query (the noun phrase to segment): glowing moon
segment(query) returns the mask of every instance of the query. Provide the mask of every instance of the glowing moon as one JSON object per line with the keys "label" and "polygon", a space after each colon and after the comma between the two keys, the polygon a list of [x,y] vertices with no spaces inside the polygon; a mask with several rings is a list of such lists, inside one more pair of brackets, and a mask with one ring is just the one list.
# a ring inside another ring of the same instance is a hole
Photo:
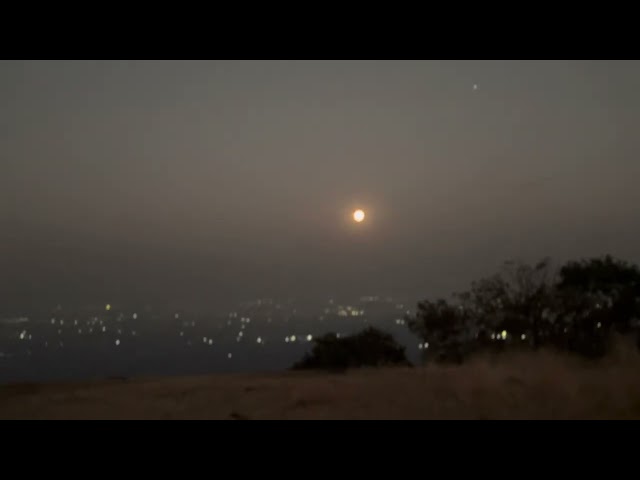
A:
{"label": "glowing moon", "polygon": [[359,223],[363,221],[365,217],[365,214],[363,210],[359,209],[353,213],[353,217],[355,221]]}

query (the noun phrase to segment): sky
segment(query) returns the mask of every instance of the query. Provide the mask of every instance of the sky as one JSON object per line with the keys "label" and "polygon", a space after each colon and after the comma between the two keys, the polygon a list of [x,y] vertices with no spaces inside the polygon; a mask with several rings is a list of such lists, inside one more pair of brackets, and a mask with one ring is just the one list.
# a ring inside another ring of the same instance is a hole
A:
{"label": "sky", "polygon": [[[556,262],[608,253],[635,262],[640,262],[639,188],[640,63],[635,61],[1,61],[0,68],[0,305],[26,307],[50,303],[119,302],[172,302],[200,306],[264,296],[404,295],[427,299],[465,288],[474,279],[494,273],[505,259],[532,261],[549,256]],[[356,225],[349,216],[358,207],[367,212],[365,221]]]}

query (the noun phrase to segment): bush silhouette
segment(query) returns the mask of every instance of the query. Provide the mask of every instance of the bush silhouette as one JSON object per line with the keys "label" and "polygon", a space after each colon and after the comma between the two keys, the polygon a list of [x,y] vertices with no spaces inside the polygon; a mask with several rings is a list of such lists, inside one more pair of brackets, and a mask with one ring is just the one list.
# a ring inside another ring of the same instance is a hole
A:
{"label": "bush silhouette", "polygon": [[339,337],[334,333],[329,333],[314,340],[314,345],[312,351],[304,356],[302,360],[293,365],[292,369],[344,370],[351,368],[357,368],[369,366],[411,366],[405,355],[405,348],[398,344],[391,335],[374,328],[370,327],[354,335]]}

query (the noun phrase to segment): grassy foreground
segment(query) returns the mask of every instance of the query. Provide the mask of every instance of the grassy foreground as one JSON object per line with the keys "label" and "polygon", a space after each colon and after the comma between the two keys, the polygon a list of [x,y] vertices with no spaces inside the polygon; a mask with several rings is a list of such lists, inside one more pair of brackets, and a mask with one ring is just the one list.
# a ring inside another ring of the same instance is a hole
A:
{"label": "grassy foreground", "polygon": [[613,356],[594,364],[550,352],[506,354],[492,358],[479,358],[459,367],[430,366],[411,369],[369,369],[338,374],[307,372],[291,372],[275,375],[224,375],[155,379],[111,380],[74,384],[35,385],[23,384],[0,387],[0,418],[5,419],[364,419],[640,419],[640,356],[631,347],[617,349]]}

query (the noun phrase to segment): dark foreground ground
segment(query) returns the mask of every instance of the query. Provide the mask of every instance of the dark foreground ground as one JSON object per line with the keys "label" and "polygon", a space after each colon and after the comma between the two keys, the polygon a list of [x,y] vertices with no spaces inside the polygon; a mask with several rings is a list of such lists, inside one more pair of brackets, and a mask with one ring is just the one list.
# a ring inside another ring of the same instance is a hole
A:
{"label": "dark foreground ground", "polygon": [[154,379],[119,379],[73,384],[21,384],[0,387],[0,419],[356,419],[640,419],[640,356],[628,350],[592,365],[573,359],[549,353],[523,353],[475,360],[460,367],[430,367],[352,371],[344,374],[294,372],[281,374],[247,375],[240,374]]}

